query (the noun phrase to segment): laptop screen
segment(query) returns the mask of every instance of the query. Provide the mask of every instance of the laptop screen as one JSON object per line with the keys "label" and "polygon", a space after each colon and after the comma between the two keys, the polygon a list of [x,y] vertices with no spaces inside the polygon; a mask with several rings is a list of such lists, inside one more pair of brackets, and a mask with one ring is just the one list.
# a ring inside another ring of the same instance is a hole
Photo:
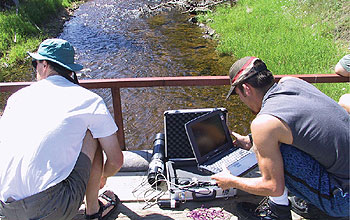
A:
{"label": "laptop screen", "polygon": [[212,151],[213,151],[226,143],[226,140],[224,131],[219,115],[215,115],[214,117],[211,117],[201,121],[198,121],[198,123],[193,124],[192,129],[195,141],[197,144],[199,152],[202,157]]}
{"label": "laptop screen", "polygon": [[223,114],[219,111],[215,111],[199,117],[191,121],[186,124],[186,130],[192,147],[197,160],[200,163],[205,161],[215,154],[223,149],[232,147],[232,140],[229,133]]}

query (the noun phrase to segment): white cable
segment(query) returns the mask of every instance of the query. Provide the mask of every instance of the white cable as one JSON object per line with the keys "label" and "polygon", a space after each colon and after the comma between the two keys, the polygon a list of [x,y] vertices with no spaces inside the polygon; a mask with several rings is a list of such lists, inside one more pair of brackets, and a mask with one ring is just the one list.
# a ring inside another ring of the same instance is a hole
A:
{"label": "white cable", "polygon": [[[178,184],[173,183],[167,179],[165,175],[161,173],[155,175],[155,181],[151,186],[148,181],[147,175],[143,178],[140,184],[134,188],[132,192],[137,201],[143,200],[146,204],[143,209],[149,208],[158,203],[159,199],[173,186],[181,190],[181,196],[179,193],[180,202],[186,202],[186,197],[185,193],[186,191],[194,193],[202,194],[203,195],[207,195],[211,194],[211,190],[208,188],[201,188],[207,190],[207,192],[198,192],[188,188],[199,186],[200,183],[197,178],[192,178],[189,184],[184,185]],[[164,187],[165,184],[168,188]]]}

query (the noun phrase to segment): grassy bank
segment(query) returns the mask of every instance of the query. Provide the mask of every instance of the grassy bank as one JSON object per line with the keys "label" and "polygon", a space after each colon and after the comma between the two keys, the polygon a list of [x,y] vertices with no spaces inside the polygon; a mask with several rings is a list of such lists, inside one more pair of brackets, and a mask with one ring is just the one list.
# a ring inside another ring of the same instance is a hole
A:
{"label": "grassy bank", "polygon": [[[11,78],[16,78],[18,82],[23,77],[19,76],[14,76],[10,69],[14,65],[19,65],[25,62],[26,52],[30,50],[35,50],[43,39],[50,37],[55,37],[59,32],[60,28],[63,24],[62,18],[66,18],[68,13],[65,9],[73,7],[76,2],[80,2],[80,0],[25,0],[27,1],[21,0],[17,11],[15,6],[8,6],[1,8],[0,13],[0,81],[12,81]],[[8,4],[12,1],[7,0]]]}
{"label": "grassy bank", "polygon": [[[218,7],[215,12],[200,16],[200,20],[206,23],[218,33],[219,37],[219,44],[217,50],[223,54],[231,54],[238,58],[246,56],[256,56],[261,58],[266,62],[269,69],[275,74],[303,74],[334,73],[334,65],[346,54],[350,52],[346,47],[349,47],[350,25],[350,18],[348,14],[350,7],[348,0],[261,0],[239,0],[234,7],[224,6]],[[329,84],[317,85],[318,88],[337,101],[342,93],[350,92],[350,88],[349,84],[344,83],[342,84]]]}

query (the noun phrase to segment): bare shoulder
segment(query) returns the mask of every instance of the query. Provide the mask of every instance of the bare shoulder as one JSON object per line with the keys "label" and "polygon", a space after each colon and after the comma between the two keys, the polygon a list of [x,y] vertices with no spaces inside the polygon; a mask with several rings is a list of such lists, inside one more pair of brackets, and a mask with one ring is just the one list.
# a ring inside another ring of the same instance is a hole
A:
{"label": "bare shoulder", "polygon": [[266,128],[280,124],[281,122],[278,118],[272,115],[264,114],[260,115],[259,115],[253,120],[251,125],[258,128]]}
{"label": "bare shoulder", "polygon": [[[251,130],[253,135],[256,134],[263,138],[276,138],[278,142],[286,143],[287,144],[291,144],[293,139],[291,130],[290,129],[288,125],[282,120],[272,115],[264,114],[260,115],[259,115],[252,121],[251,126]],[[253,138],[254,140],[254,135]]]}

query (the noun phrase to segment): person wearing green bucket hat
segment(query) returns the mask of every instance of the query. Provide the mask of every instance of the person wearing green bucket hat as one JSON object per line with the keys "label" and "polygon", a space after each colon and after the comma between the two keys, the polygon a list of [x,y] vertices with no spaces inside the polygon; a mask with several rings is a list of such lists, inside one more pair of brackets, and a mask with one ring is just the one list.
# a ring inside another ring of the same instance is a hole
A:
{"label": "person wearing green bucket hat", "polygon": [[[113,192],[108,190],[99,195],[99,190],[105,185],[107,178],[118,172],[123,163],[123,155],[116,134],[118,128],[113,119],[102,98],[96,94],[78,85],[76,77],[71,78],[71,74],[82,69],[82,65],[76,64],[74,60],[74,49],[69,42],[61,39],[47,39],[41,43],[37,52],[28,54],[32,57],[38,81],[18,91],[10,96],[3,114],[0,120],[0,154],[5,156],[0,161],[0,218],[10,220],[37,219],[64,220],[72,219],[77,214],[85,196],[85,219],[108,219],[111,215],[115,214],[119,199]],[[104,153],[108,159],[104,161]]]}
{"label": "person wearing green bucket hat", "polygon": [[[33,53],[27,52],[33,58],[32,62],[34,69],[36,69],[38,60],[40,62],[45,61],[49,63],[52,68],[56,71],[56,73],[60,74],[67,79],[73,83],[78,84],[78,80],[75,71],[78,71],[84,68],[82,65],[74,63],[74,59],[75,51],[69,42],[61,39],[47,39],[41,43],[37,52]],[[71,78],[71,74],[74,74],[73,79]]]}
{"label": "person wearing green bucket hat", "polygon": [[[335,219],[332,217],[349,217],[349,158],[350,134],[349,130],[350,118],[346,111],[336,102],[324,94],[311,84],[294,77],[284,77],[276,84],[272,74],[262,60],[256,57],[244,57],[235,62],[230,69],[229,74],[231,86],[227,99],[233,94],[237,94],[239,98],[256,116],[250,125],[251,135],[244,136],[234,132],[231,134],[236,138],[234,145],[248,150],[253,149],[256,153],[261,176],[252,178],[232,176],[227,169],[220,173],[211,176],[222,189],[236,188],[255,195],[266,196],[259,205],[248,202],[237,203],[236,209],[239,216],[245,219],[267,220],[278,219],[285,220],[292,219],[291,210],[309,219]],[[308,206],[299,205],[303,203],[311,204]],[[288,192],[293,195],[289,200]]]}

